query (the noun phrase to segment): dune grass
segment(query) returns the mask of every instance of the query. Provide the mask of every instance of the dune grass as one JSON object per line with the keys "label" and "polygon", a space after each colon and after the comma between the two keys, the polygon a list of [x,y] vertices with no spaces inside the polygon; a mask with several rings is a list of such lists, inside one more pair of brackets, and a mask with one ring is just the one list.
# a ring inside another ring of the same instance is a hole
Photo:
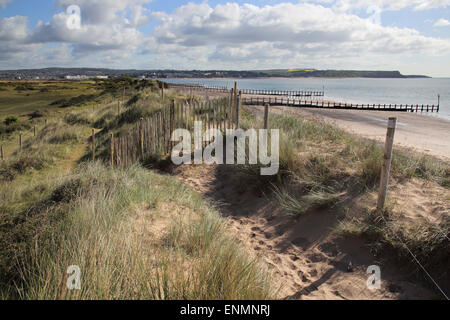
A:
{"label": "dune grass", "polygon": [[[299,197],[303,197],[303,202],[310,202],[311,208],[315,208],[317,202],[332,205],[333,201],[326,201],[335,194],[344,193],[363,193],[377,188],[380,178],[383,153],[383,146],[375,142],[358,138],[334,126],[320,121],[306,120],[294,115],[286,116],[270,114],[270,129],[280,129],[280,171],[279,179],[272,181],[278,185],[276,194],[281,202],[285,204],[290,203],[288,207],[301,205],[297,201]],[[391,173],[393,178],[398,181],[414,178],[419,178],[437,183],[449,189],[450,169],[449,164],[431,157],[400,150],[394,150]],[[257,118],[254,114],[244,108],[241,122],[244,129],[262,127],[261,119]],[[258,179],[266,180],[265,177],[257,177],[259,171],[247,164],[241,171]],[[291,199],[287,196],[283,196],[287,189],[296,196]],[[310,207],[307,203],[301,207]]]}
{"label": "dune grass", "polygon": [[[403,223],[390,214],[395,205],[388,202],[383,218],[367,207],[357,204],[360,200],[377,191],[379,184],[383,154],[383,146],[375,142],[358,138],[336,127],[320,121],[302,119],[294,115],[270,115],[270,128],[280,129],[280,166],[283,171],[280,179],[271,183],[274,199],[287,215],[297,217],[310,213],[314,214],[317,209],[328,209],[337,213],[342,212],[341,220],[333,232],[339,237],[361,237],[367,240],[375,254],[393,252],[396,260],[418,271],[417,265],[412,262],[408,247],[426,267],[433,271],[441,283],[448,283],[449,278],[447,268],[450,251],[448,240],[450,234],[448,214],[443,221],[436,222],[420,219],[413,222]],[[449,190],[450,165],[432,157],[402,150],[394,150],[391,171],[391,184],[400,183],[410,179],[421,179]],[[243,122],[245,127],[261,126],[260,120],[253,114],[246,110]]]}
{"label": "dune grass", "polygon": [[[254,257],[248,255],[226,232],[223,220],[213,206],[177,180],[136,166],[124,170],[107,168],[102,162],[82,162],[72,174],[67,175],[58,169],[61,161],[69,157],[75,148],[81,146],[93,126],[103,130],[98,137],[98,147],[101,151],[101,137],[112,131],[119,135],[147,112],[154,112],[161,105],[154,101],[154,107],[148,103],[158,98],[149,90],[117,118],[114,105],[65,112],[61,117],[50,121],[36,136],[25,140],[21,152],[16,152],[0,165],[6,170],[12,172],[12,176],[0,183],[0,293],[1,299],[268,299],[276,297],[269,273]],[[81,268],[81,290],[66,290],[67,268],[75,264]],[[135,107],[139,116],[126,111]],[[166,97],[171,97],[171,92],[166,92]]]}
{"label": "dune grass", "polygon": [[33,170],[41,170],[49,167],[57,161],[68,157],[73,151],[76,145],[87,135],[89,130],[81,126],[73,126],[65,124],[63,121],[56,119],[48,122],[47,126],[41,128],[37,132],[36,136],[32,136],[24,139],[22,149],[17,149],[4,160],[0,162],[0,181],[12,181],[18,175],[24,174]]}
{"label": "dune grass", "polygon": [[[267,271],[239,247],[225,232],[223,222],[218,213],[198,196],[177,180],[135,167],[124,170],[107,169],[100,163],[87,163],[79,167],[73,175],[56,180],[42,203],[26,210],[30,215],[20,214],[14,224],[7,224],[6,232],[2,232],[2,275],[2,296],[6,298],[37,299],[266,299],[274,297]],[[136,217],[143,209],[149,218],[137,222],[147,224],[161,216],[166,217],[161,238],[149,232],[136,233]],[[82,271],[82,290],[69,291],[65,288],[66,270],[71,265],[78,265]],[[12,241],[24,229],[19,244]]]}

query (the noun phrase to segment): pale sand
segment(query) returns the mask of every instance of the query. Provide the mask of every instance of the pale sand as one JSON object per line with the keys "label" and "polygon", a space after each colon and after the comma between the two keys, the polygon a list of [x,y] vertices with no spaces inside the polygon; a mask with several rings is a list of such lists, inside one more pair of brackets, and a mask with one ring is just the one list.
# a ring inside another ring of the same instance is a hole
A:
{"label": "pale sand", "polygon": [[[339,215],[336,209],[314,211],[297,219],[285,215],[280,207],[267,195],[260,194],[248,186],[244,186],[239,176],[226,166],[197,166],[183,165],[173,170],[179,179],[190,186],[206,198],[217,204],[217,208],[225,218],[227,230],[246,250],[250,256],[258,257],[260,262],[271,271],[274,287],[279,289],[278,298],[285,299],[302,299],[306,300],[317,299],[333,300],[338,299],[429,299],[436,295],[419,283],[408,278],[408,274],[392,262],[382,262],[379,257],[373,256],[367,243],[357,238],[341,239],[334,236],[332,230],[339,222]],[[425,209],[420,215],[427,216],[438,206],[439,215],[448,207],[448,202],[439,200],[428,207],[430,189],[413,180],[414,188],[409,185],[397,185],[407,195],[411,191],[416,192],[418,187],[422,188],[418,198]],[[368,276],[366,272],[369,265],[380,265],[382,272],[382,280],[381,289],[373,291],[367,288],[366,283]],[[409,216],[403,219],[418,218],[411,216],[419,211],[411,205],[408,209]],[[346,268],[351,260],[355,271],[349,273]]]}
{"label": "pale sand", "polygon": [[357,110],[345,110],[283,107],[271,107],[272,110],[278,113],[294,112],[309,118],[321,118],[327,122],[332,123],[345,130],[363,137],[373,139],[381,142],[385,141],[387,125],[387,121],[389,117],[397,117],[397,126],[394,143],[395,146],[402,147],[437,157],[446,161],[450,161],[450,121],[430,116],[412,113]]}

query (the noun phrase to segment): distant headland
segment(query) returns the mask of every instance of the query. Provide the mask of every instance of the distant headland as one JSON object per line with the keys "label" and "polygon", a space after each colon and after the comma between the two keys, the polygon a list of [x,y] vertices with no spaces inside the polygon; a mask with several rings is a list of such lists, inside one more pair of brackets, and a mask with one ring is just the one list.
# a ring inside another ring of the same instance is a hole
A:
{"label": "distant headland", "polygon": [[125,76],[129,77],[152,78],[262,78],[273,77],[306,78],[311,77],[320,78],[431,78],[424,75],[404,75],[397,71],[376,71],[354,70],[328,70],[306,69],[283,69],[261,70],[236,71],[230,70],[146,70],[126,69],[122,70],[116,69],[88,68],[45,68],[41,69],[1,70],[0,79],[17,79],[21,80],[32,79],[73,79],[115,77],[121,77]]}

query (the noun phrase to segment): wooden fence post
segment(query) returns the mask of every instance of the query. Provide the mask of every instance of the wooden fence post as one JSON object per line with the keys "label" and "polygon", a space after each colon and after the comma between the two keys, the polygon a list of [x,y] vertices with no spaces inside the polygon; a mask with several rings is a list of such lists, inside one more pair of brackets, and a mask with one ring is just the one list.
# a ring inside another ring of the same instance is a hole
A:
{"label": "wooden fence post", "polygon": [[233,95],[233,101],[232,118],[232,122],[234,122],[236,121],[236,117],[237,101],[237,81],[235,81]]}
{"label": "wooden fence post", "polygon": [[92,129],[92,160],[95,161],[95,131],[96,130]]}
{"label": "wooden fence post", "polygon": [[233,95],[233,87],[230,91],[230,96],[228,110],[227,112],[228,116],[227,118],[228,122],[228,127],[231,128],[232,119],[232,115]]}
{"label": "wooden fence post", "polygon": [[22,149],[22,134],[20,134],[19,137],[19,148],[21,152]]}
{"label": "wooden fence post", "polygon": [[437,108],[437,112],[439,112],[440,102],[440,94],[438,94],[438,101]]}
{"label": "wooden fence post", "polygon": [[389,118],[388,125],[386,140],[385,145],[385,151],[383,161],[381,176],[380,186],[378,199],[377,206],[377,213],[382,214],[384,209],[387,192],[389,179],[389,175],[391,166],[392,158],[393,144],[396,126],[397,118]]}
{"label": "wooden fence post", "polygon": [[33,130],[34,138],[36,135],[36,126],[34,126]]}
{"label": "wooden fence post", "polygon": [[175,129],[175,101],[173,98],[170,107],[170,129],[169,136],[170,153],[172,153],[172,150],[174,146],[174,142],[171,141],[171,136]]}
{"label": "wooden fence post", "polygon": [[164,83],[162,83],[161,88],[161,98],[163,102],[164,100]]}
{"label": "wooden fence post", "polygon": [[4,160],[4,157],[3,146],[0,146],[0,152],[1,160]]}
{"label": "wooden fence post", "polygon": [[118,101],[118,105],[117,109],[118,117],[120,117],[120,101]]}
{"label": "wooden fence post", "polygon": [[110,135],[110,156],[111,168],[114,168],[114,135],[112,132]]}
{"label": "wooden fence post", "polygon": [[236,128],[239,128],[240,115],[240,111],[242,104],[242,91],[239,91],[238,102],[237,100],[236,117]]}
{"label": "wooden fence post", "polygon": [[141,159],[145,158],[144,157],[144,118],[141,117],[140,121],[139,136],[140,147]]}
{"label": "wooden fence post", "polygon": [[264,129],[268,129],[269,112],[269,104],[266,103],[265,105],[264,112]]}

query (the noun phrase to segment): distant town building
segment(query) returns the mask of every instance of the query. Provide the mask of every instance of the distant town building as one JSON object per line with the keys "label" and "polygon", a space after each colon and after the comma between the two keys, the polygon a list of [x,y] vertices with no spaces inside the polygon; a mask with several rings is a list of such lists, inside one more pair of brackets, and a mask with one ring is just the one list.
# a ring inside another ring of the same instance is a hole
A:
{"label": "distant town building", "polygon": [[75,75],[77,76],[66,75],[65,78],[67,80],[80,80],[84,77],[85,77],[87,76]]}
{"label": "distant town building", "polygon": [[74,75],[76,76],[70,75],[66,75],[64,78],[67,80],[83,80],[92,78],[99,79],[108,79],[108,76],[99,75],[97,76],[93,76],[79,75]]}

